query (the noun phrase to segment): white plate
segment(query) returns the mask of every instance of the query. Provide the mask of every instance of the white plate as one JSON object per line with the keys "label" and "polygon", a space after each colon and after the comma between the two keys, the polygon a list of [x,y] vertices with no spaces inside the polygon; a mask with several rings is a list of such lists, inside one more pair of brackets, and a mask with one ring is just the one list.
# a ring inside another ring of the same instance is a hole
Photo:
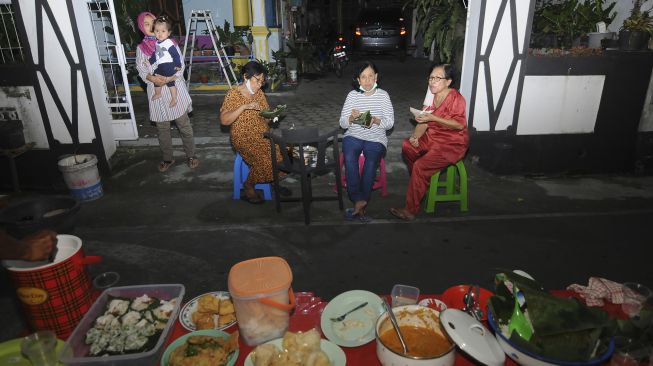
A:
{"label": "white plate", "polygon": [[[355,347],[363,345],[371,341],[375,338],[375,326],[377,319],[385,310],[383,304],[383,300],[377,295],[371,292],[362,290],[353,290],[341,294],[337,296],[327,304],[321,316],[321,328],[326,338],[340,346],[349,347]],[[347,315],[344,322],[332,322],[329,318],[334,318],[339,316],[365,302],[369,303],[366,306]]]}
{"label": "white plate", "polygon": [[[321,339],[320,345],[321,349],[328,357],[332,365],[333,366],[346,366],[346,356],[343,350],[337,345],[325,339]],[[265,343],[266,344],[272,344],[281,350],[282,346],[282,338],[278,338]],[[244,366],[254,366],[252,359],[252,351],[247,356],[244,363]]]}
{"label": "white plate", "polygon": [[[224,299],[229,299],[231,298],[229,293],[224,291],[217,291],[215,292],[211,292],[197,296],[184,305],[180,313],[179,318],[180,322],[184,328],[190,331],[194,331],[197,330],[195,325],[192,319],[192,315],[197,309],[199,297],[200,298],[205,295],[210,294],[221,300]],[[223,330],[237,322],[235,320],[222,326],[217,326],[213,329]],[[217,325],[217,318],[216,323]]]}

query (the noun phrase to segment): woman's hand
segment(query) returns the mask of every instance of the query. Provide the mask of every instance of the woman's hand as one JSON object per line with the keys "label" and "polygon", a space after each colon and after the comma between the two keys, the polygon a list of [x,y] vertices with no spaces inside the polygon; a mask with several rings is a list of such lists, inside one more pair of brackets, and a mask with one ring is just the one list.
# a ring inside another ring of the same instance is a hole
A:
{"label": "woman's hand", "polygon": [[349,123],[352,124],[355,119],[359,117],[361,113],[356,109],[352,109],[351,115],[350,115],[349,119]]}
{"label": "woman's hand", "polygon": [[253,102],[251,103],[250,103],[243,105],[245,110],[259,110],[261,109],[258,102]]}
{"label": "woman's hand", "polygon": [[414,119],[419,123],[426,123],[434,120],[433,115],[430,113],[424,113],[419,115]]}
{"label": "woman's hand", "polygon": [[151,75],[147,77],[156,87],[161,87],[167,84],[168,81],[166,80],[169,78],[159,75]]}
{"label": "woman's hand", "polygon": [[409,138],[409,142],[414,148],[418,148],[419,146],[419,139],[414,136],[412,136]]}
{"label": "woman's hand", "polygon": [[372,117],[372,124],[380,125],[381,121],[382,120],[378,117]]}

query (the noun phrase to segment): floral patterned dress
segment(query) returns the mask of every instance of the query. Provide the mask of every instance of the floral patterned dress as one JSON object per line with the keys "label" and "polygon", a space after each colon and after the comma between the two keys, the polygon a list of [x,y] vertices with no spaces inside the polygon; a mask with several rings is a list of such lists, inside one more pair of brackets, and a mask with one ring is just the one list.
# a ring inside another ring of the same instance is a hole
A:
{"label": "floral patterned dress", "polygon": [[[231,143],[235,150],[239,152],[250,168],[250,172],[246,182],[251,184],[263,182],[269,182],[273,180],[270,150],[270,140],[262,135],[269,131],[268,120],[260,116],[258,110],[246,110],[231,124]],[[260,89],[253,96],[245,96],[237,89],[232,89],[226,95],[221,108],[219,112],[235,110],[242,105],[254,102],[258,103],[262,110],[269,109],[269,105],[265,95]],[[281,160],[281,156],[277,150],[278,160]]]}

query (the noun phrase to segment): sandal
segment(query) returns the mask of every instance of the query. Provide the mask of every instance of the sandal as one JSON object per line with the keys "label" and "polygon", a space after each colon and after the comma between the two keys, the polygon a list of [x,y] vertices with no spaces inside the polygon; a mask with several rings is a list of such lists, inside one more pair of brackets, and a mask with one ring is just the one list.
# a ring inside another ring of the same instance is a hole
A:
{"label": "sandal", "polygon": [[173,160],[169,161],[162,161],[159,163],[158,170],[161,172],[166,172],[175,162],[174,158]]}
{"label": "sandal", "polygon": [[415,220],[415,216],[407,212],[405,209],[401,208],[400,209],[394,208],[390,208],[389,210],[391,214],[397,218],[408,221],[411,221]]}
{"label": "sandal", "polygon": [[353,208],[349,208],[345,210],[345,214],[344,216],[345,220],[350,221],[359,221],[363,223],[368,223],[372,221],[371,217],[364,214],[358,214],[354,215],[354,210]]}
{"label": "sandal", "polygon": [[195,157],[190,157],[188,158],[187,159],[187,164],[190,169],[192,169],[196,168],[199,164],[199,160]]}

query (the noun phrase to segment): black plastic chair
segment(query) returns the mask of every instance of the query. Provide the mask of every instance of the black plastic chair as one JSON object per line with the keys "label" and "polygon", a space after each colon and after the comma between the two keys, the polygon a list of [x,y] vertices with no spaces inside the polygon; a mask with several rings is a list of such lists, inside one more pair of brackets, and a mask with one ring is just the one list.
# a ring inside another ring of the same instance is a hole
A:
{"label": "black plastic chair", "polygon": [[[302,128],[304,129],[281,130],[281,134],[273,132],[265,134],[272,139],[271,150],[276,208],[277,212],[281,212],[281,202],[296,202],[301,201],[303,205],[305,221],[306,226],[310,223],[310,207],[312,201],[338,200],[340,210],[344,210],[341,185],[337,185],[337,197],[329,196],[313,197],[312,186],[312,180],[313,176],[334,171],[336,178],[336,182],[340,182],[339,155],[338,138],[339,128],[324,134],[320,134],[318,128]],[[292,197],[282,198],[279,193],[279,171],[300,175],[301,182],[301,197]],[[316,160],[304,158],[307,151],[306,146],[317,146],[317,155]],[[333,155],[327,162],[325,158],[328,145],[332,145]],[[279,146],[283,160],[277,162],[275,146]],[[297,151],[297,155],[291,153]]]}

